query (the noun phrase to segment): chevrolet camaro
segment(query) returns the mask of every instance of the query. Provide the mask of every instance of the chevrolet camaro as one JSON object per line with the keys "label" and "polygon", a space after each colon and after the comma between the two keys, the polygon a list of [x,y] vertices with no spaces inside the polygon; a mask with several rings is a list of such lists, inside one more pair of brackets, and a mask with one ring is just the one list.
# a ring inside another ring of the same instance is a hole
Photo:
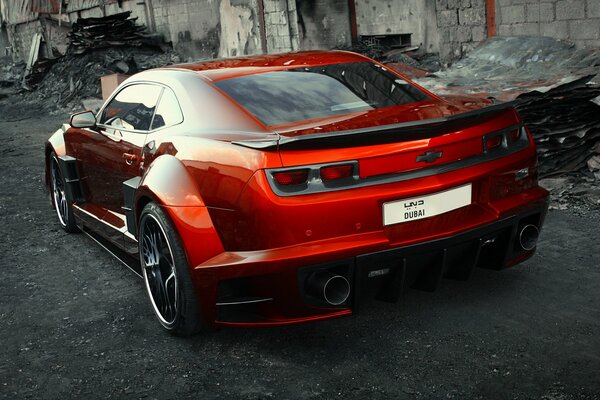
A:
{"label": "chevrolet camaro", "polygon": [[395,302],[407,287],[433,291],[444,278],[467,279],[475,267],[504,269],[532,257],[547,208],[548,192],[538,186],[536,150],[531,136],[511,103],[496,104],[490,100],[465,97],[439,97],[379,63],[355,53],[336,51],[277,54],[184,64],[140,72],[121,84],[96,114],[87,110],[76,114],[50,137],[45,147],[46,182],[58,221],[66,232],[83,231],[142,276],[151,307],[163,328],[174,334],[189,335],[211,326],[267,326],[322,320],[356,313],[365,297]]}

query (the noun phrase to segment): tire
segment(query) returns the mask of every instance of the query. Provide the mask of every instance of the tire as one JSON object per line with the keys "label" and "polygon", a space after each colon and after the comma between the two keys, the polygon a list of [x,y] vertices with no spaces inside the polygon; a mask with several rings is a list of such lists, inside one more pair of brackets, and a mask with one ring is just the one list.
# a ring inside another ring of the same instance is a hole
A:
{"label": "tire", "polygon": [[58,161],[56,155],[52,154],[50,162],[50,168],[51,190],[52,202],[58,218],[59,223],[64,230],[69,233],[74,233],[79,231],[74,218],[71,201],[68,197],[66,190],[66,183]]}
{"label": "tire", "polygon": [[170,333],[179,336],[188,336],[199,332],[204,328],[189,270],[187,259],[178,235],[169,219],[163,210],[154,203],[149,203],[142,209],[139,225],[139,249],[141,266],[146,289],[152,309],[163,328]]}

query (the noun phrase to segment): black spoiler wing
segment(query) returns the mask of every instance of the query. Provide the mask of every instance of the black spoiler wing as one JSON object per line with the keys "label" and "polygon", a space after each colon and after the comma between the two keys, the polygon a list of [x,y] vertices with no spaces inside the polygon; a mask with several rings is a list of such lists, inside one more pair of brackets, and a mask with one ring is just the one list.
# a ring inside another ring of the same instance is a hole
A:
{"label": "black spoiler wing", "polygon": [[514,109],[514,102],[507,102],[441,118],[422,120],[350,130],[294,136],[279,135],[279,139],[267,140],[260,139],[252,140],[233,141],[234,144],[255,149],[263,150],[274,149],[278,147],[293,148],[319,148],[353,146],[358,145],[387,143],[416,140],[438,136],[449,133],[494,116],[508,109]]}

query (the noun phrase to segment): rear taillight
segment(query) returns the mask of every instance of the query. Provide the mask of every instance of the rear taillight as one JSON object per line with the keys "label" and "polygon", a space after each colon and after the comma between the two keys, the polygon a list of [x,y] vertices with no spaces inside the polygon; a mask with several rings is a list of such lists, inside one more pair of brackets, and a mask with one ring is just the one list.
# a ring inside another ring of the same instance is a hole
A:
{"label": "rear taillight", "polygon": [[353,174],[353,164],[345,164],[343,165],[337,165],[321,167],[320,170],[320,176],[323,181],[330,181],[342,179],[351,177]]}
{"label": "rear taillight", "polygon": [[359,181],[358,166],[358,161],[345,161],[336,163],[308,165],[286,168],[269,169],[265,171],[271,186],[278,195],[287,195],[317,193],[330,190],[340,190],[346,186],[351,187],[355,185]]}
{"label": "rear taillight", "polygon": [[498,147],[502,144],[503,137],[500,133],[496,135],[492,136],[487,136],[485,139],[485,147],[486,151],[488,151]]}
{"label": "rear taillight", "polygon": [[503,131],[485,135],[483,138],[484,152],[494,151],[501,148],[507,149],[511,149],[520,144],[522,145],[528,140],[526,132],[524,127],[519,127],[517,128],[507,129]]}
{"label": "rear taillight", "polygon": [[295,169],[297,170],[281,171],[273,173],[273,177],[278,184],[284,186],[297,185],[302,184],[307,182],[308,177],[309,169]]}

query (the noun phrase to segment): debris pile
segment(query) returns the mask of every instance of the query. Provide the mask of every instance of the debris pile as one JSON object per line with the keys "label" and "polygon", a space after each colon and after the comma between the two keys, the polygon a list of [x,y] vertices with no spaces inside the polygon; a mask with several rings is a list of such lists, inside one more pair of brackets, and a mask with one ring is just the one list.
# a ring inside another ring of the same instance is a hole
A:
{"label": "debris pile", "polygon": [[[143,70],[180,62],[179,57],[166,45],[160,37],[144,34],[146,27],[135,25],[136,18],[130,18],[131,12],[125,12],[105,17],[79,19],[73,25],[69,34],[70,44],[65,56],[50,59],[38,58],[40,38],[32,43],[31,59],[26,68],[21,68],[19,76],[13,72],[10,77],[14,86],[21,86],[23,72],[26,76],[24,88],[30,91],[23,94],[24,100],[33,103],[43,100],[41,107],[52,111],[58,108],[66,108],[70,111],[81,109],[81,100],[101,97],[100,78],[105,75],[119,73],[131,75]],[[3,73],[0,77],[0,83],[4,82]]]}
{"label": "debris pile", "polygon": [[376,41],[360,41],[350,46],[339,46],[335,49],[350,51],[362,54],[374,59],[403,74],[412,79],[419,78],[431,75],[432,72],[441,69],[438,54],[426,53],[417,46],[408,46],[395,47],[387,46]]}
{"label": "debris pile", "polygon": [[592,100],[600,98],[600,86],[591,86],[587,84],[591,77],[585,77],[577,81],[554,88],[545,93],[534,91],[519,96],[515,102],[516,106],[532,134],[537,145],[540,172],[540,176],[543,177],[578,171],[587,166],[587,161],[592,157],[596,144],[600,142],[600,106]]}
{"label": "debris pile", "polygon": [[58,60],[49,70],[34,92],[25,95],[29,97],[35,96],[43,100],[45,107],[50,108],[62,107],[71,110],[81,109],[81,100],[88,98],[101,98],[100,77],[114,73],[133,74],[143,70],[167,65],[180,62],[179,56],[170,51],[164,53],[152,48],[138,47],[118,47],[92,51],[79,55],[68,55]]}
{"label": "debris pile", "polygon": [[561,41],[546,37],[496,37],[488,39],[466,57],[456,62],[449,68],[417,81],[420,84],[439,95],[470,94],[485,97],[492,96],[503,101],[511,101],[521,94],[533,91],[546,92],[552,88],[566,84],[586,76],[596,75],[600,73],[600,50],[588,48],[576,49],[572,43]]}
{"label": "debris pile", "polygon": [[130,18],[131,12],[127,11],[109,16],[97,18],[79,18],[72,26],[72,30],[68,36],[70,40],[68,53],[77,54],[81,54],[89,50],[120,46],[138,47],[144,45],[157,46],[161,45],[160,41],[157,41],[155,36],[145,35],[146,27],[141,25],[136,25],[137,18]]}
{"label": "debris pile", "polygon": [[7,89],[12,91],[16,85],[22,78],[25,68],[25,63],[20,63],[14,64],[11,59],[7,57],[5,59],[4,57],[0,59],[0,89]]}

